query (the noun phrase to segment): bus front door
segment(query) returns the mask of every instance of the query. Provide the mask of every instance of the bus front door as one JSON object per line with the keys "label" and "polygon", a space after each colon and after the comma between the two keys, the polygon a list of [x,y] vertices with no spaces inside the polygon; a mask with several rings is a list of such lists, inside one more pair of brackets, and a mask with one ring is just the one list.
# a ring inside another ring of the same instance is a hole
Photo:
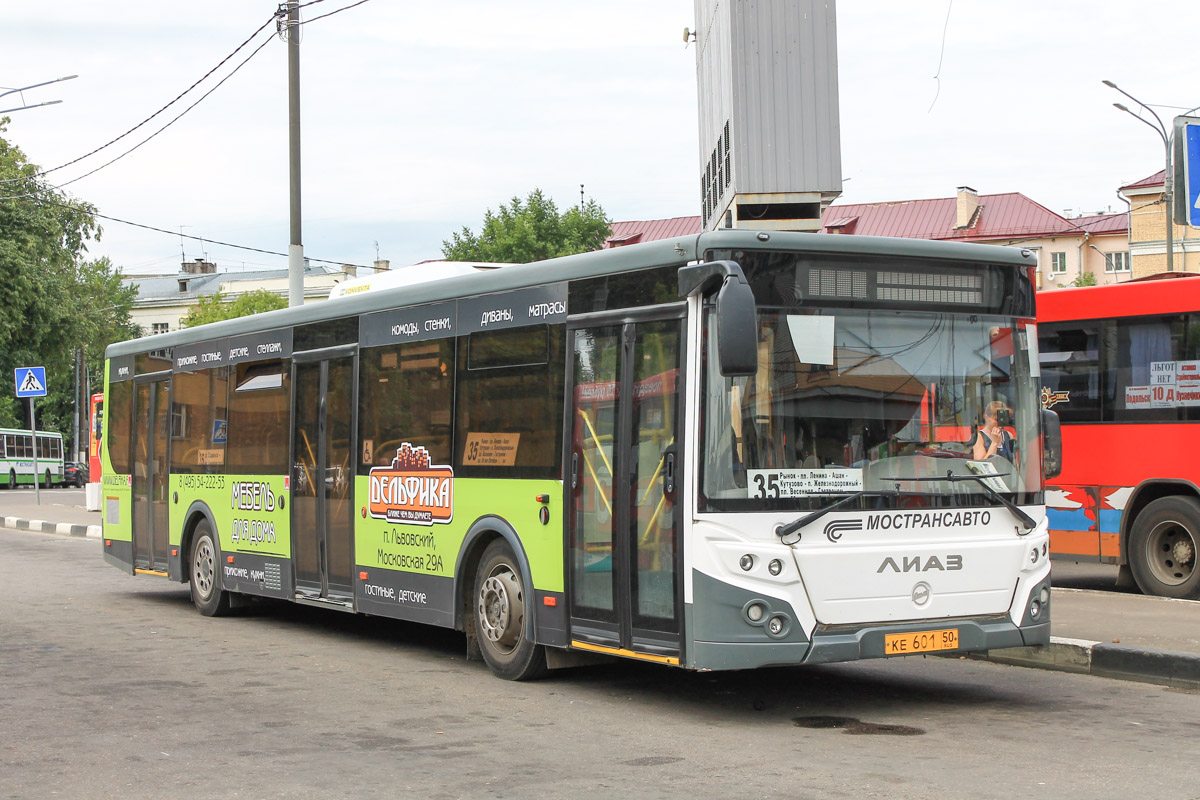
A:
{"label": "bus front door", "polygon": [[569,485],[569,602],[572,645],[671,662],[680,656],[681,558],[674,499],[680,482],[678,381],[681,375],[682,310],[678,317],[649,319],[645,313],[614,317],[612,324],[598,324],[591,314],[587,326],[570,329],[573,362],[568,477]]}
{"label": "bus front door", "polygon": [[135,570],[166,574],[168,563],[168,452],[170,425],[169,381],[164,378],[140,380],[135,384],[133,442],[132,509],[132,531]]}
{"label": "bus front door", "polygon": [[291,493],[292,497],[291,531],[297,599],[331,602],[346,606],[353,605],[352,558],[353,536],[354,418],[356,377],[354,356],[306,358],[304,353],[293,356],[293,412]]}

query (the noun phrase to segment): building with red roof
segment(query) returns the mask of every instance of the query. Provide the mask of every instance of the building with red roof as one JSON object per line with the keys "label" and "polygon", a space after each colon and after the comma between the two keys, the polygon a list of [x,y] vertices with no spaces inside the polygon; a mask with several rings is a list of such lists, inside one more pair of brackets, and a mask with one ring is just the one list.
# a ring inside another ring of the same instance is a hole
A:
{"label": "building with red roof", "polygon": [[1128,217],[1126,213],[1066,218],[1020,193],[979,194],[969,186],[961,186],[954,197],[857,204],[834,204],[824,213],[822,233],[864,235],[982,243],[1022,247],[1036,251],[1039,257],[1039,285],[1046,288],[1073,283],[1081,274],[1091,273],[1100,285],[1130,278],[1127,241]]}
{"label": "building with red roof", "polygon": [[[1047,288],[1073,283],[1081,273],[1092,273],[1100,285],[1130,278],[1127,213],[1106,214],[1068,219],[1019,193],[980,195],[964,185],[954,197],[857,204],[838,204],[830,206],[823,215],[821,233],[844,234],[971,242],[1024,247],[1039,252],[1039,284]],[[664,219],[614,222],[605,248],[701,233],[702,227],[699,215]]]}

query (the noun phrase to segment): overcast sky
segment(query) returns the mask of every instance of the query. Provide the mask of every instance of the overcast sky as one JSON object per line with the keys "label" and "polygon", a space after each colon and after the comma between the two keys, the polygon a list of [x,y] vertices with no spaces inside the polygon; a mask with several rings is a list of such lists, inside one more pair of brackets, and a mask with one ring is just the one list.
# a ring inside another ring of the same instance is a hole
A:
{"label": "overcast sky", "polygon": [[[617,221],[699,214],[695,47],[682,44],[683,27],[696,28],[692,0],[609,0],[603,2],[448,0],[372,0],[304,27],[302,67],[304,245],[309,257],[369,265],[379,255],[395,266],[440,257],[441,242],[464,225],[477,230],[485,210],[539,186],[563,208],[579,200],[579,185]],[[1200,103],[1193,37],[1200,15],[1196,0],[1115,1],[979,0],[842,0],[837,15],[844,203],[946,197],[966,183],[982,193],[1020,192],[1062,214],[1124,209],[1115,189],[1163,168],[1163,145],[1154,131],[1111,106],[1126,99],[1100,83],[1108,78],[1168,118]],[[0,84],[11,89],[74,73],[78,79],[26,92],[26,103],[61,100],[62,104],[12,113],[6,137],[43,168],[55,167],[103,145],[158,110],[212,68],[271,17],[277,4],[270,0],[211,0],[193,5],[146,0],[61,0],[45,3],[6,2],[0,29]],[[286,254],[289,234],[286,47],[276,38],[182,119],[121,160],[64,188],[110,217]],[[130,273],[173,272],[181,259],[180,238],[103,220],[104,237],[89,248]],[[185,100],[111,148],[48,176],[57,186],[117,156],[169,121],[266,39],[265,32]],[[286,258],[185,239],[181,255],[214,259],[222,269],[286,266]],[[326,0],[303,10],[307,20],[356,0]],[[10,94],[0,108],[21,104]]]}

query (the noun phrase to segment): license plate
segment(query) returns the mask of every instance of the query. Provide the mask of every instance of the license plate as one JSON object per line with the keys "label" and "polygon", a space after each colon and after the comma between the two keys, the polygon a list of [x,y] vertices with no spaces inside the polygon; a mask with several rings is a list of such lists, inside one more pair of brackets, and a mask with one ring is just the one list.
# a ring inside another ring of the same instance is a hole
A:
{"label": "license plate", "polygon": [[921,631],[899,634],[885,635],[885,655],[890,656],[958,649],[959,645],[958,629],[942,629],[944,630]]}

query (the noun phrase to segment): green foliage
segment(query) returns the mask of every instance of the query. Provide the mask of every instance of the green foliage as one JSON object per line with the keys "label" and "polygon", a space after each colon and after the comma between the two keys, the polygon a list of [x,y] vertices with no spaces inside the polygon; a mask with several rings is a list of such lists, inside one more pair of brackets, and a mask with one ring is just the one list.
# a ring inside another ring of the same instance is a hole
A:
{"label": "green foliage", "polygon": [[1086,272],[1081,272],[1071,283],[1072,286],[1077,287],[1093,286],[1097,285],[1097,280],[1094,273]]}
{"label": "green foliage", "polygon": [[[38,429],[56,430],[71,436],[74,407],[75,353],[82,348],[95,390],[102,374],[103,353],[108,344],[138,335],[129,314],[137,290],[124,285],[110,262],[106,259],[86,260],[86,242],[98,239],[101,232],[93,215],[94,207],[56,190],[38,175],[38,167],[29,163],[22,151],[5,139],[7,117],[0,120],[0,182],[0,257],[0,376],[13,376],[15,367],[46,366],[48,395],[37,403]],[[28,403],[16,401],[12,390],[0,393],[0,426],[28,427]]]}
{"label": "green foliage", "polygon": [[600,249],[611,232],[610,221],[601,206],[592,199],[582,206],[575,206],[560,214],[555,204],[538,189],[533,189],[524,201],[514,195],[508,205],[501,204],[498,212],[487,210],[478,236],[465,226],[460,233],[453,233],[451,240],[443,241],[442,251],[445,258],[452,260],[524,263]]}
{"label": "green foliage", "polygon": [[236,318],[287,307],[288,303],[287,299],[268,290],[259,289],[244,293],[231,303],[227,302],[223,294],[219,291],[208,297],[201,297],[198,302],[181,321],[182,327],[192,327],[222,320]]}

